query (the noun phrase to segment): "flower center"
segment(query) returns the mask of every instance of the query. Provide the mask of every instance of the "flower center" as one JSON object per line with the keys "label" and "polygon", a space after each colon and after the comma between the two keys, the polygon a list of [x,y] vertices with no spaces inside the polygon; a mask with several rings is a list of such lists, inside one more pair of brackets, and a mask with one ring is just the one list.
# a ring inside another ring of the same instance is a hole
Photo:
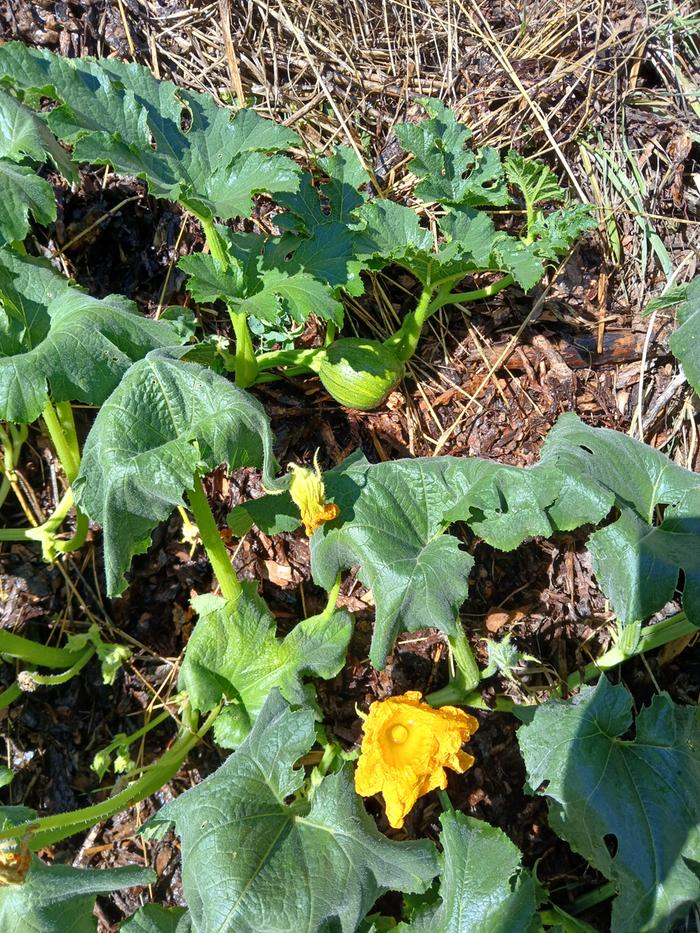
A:
{"label": "flower center", "polygon": [[399,723],[392,726],[389,730],[389,737],[392,742],[397,745],[405,744],[409,733],[407,727]]}

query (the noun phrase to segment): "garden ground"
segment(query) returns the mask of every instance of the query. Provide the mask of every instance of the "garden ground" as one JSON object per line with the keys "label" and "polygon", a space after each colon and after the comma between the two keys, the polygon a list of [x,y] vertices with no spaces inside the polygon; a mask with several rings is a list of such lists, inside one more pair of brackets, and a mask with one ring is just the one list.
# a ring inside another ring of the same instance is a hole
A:
{"label": "garden ground", "polygon": [[[255,390],[273,420],[279,462],[311,462],[316,447],[326,468],[360,447],[371,460],[441,454],[484,457],[522,466],[536,461],[544,437],[560,412],[574,410],[589,424],[630,432],[692,470],[700,464],[696,401],[668,350],[673,313],[641,314],[648,299],[696,274],[700,250],[700,18],[690,3],[638,5],[626,0],[543,0],[539,3],[395,0],[216,3],[67,2],[0,2],[1,35],[67,54],[111,55],[148,64],[158,76],[216,95],[223,104],[252,99],[264,114],[293,127],[315,155],[340,142],[365,152],[383,189],[410,203],[411,186],[392,127],[418,116],[417,96],[440,95],[473,128],[478,143],[509,147],[545,159],[573,194],[594,204],[600,224],[545,283],[525,296],[514,287],[466,313],[452,307],[433,318],[405,380],[378,412],[345,411],[328,397],[316,379],[273,383]],[[36,550],[17,543],[2,550],[0,625],[44,638],[96,619],[111,638],[129,644],[134,653],[114,688],[103,688],[96,664],[62,688],[27,696],[4,713],[7,758],[17,775],[6,797],[49,813],[80,807],[107,794],[90,770],[91,757],[118,733],[135,731],[175,694],[179,659],[192,626],[189,598],[212,585],[206,558],[190,544],[178,515],[157,533],[150,553],[136,560],[127,596],[110,603],[102,593],[98,530],[83,551],[50,568],[40,563]],[[482,665],[484,639],[511,634],[520,649],[540,661],[524,663],[514,682],[490,679],[485,695],[533,696],[600,654],[612,637],[608,607],[596,586],[583,544],[585,532],[531,542],[509,555],[464,538],[477,560],[462,618]],[[79,188],[60,188],[58,223],[34,234],[36,253],[50,257],[93,294],[125,293],[149,313],[188,300],[176,260],[203,245],[197,223],[176,208],[148,197],[143,186],[100,171],[84,170]],[[600,880],[547,828],[545,803],[522,793],[524,773],[511,716],[484,712],[472,744],[477,766],[449,784],[454,805],[505,829],[550,888],[577,895]],[[401,639],[385,671],[376,672],[366,660],[372,616],[371,595],[349,578],[339,599],[359,621],[343,673],[318,689],[330,733],[348,748],[359,738],[358,708],[395,691],[436,689],[448,676],[443,637],[428,627]],[[181,902],[177,838],[146,842],[135,832],[155,807],[205,777],[222,761],[216,748],[204,744],[158,798],[42,854],[80,867],[152,863],[159,876],[150,897],[162,904]],[[240,575],[260,579],[283,633],[326,598],[309,580],[308,544],[299,534],[268,537],[252,530],[232,551]],[[700,646],[686,640],[625,668],[622,675],[640,705],[659,687],[681,702],[696,702],[700,680]],[[350,328],[384,338],[413,302],[414,282],[388,269],[351,303]],[[34,431],[21,470],[24,489],[38,516],[52,510],[57,478],[47,439]],[[232,505],[261,491],[255,472],[214,473],[208,488],[222,526]],[[437,835],[438,800],[423,797],[396,838]],[[98,899],[99,920],[106,931],[136,907],[134,890]],[[138,751],[143,760],[164,747],[174,727],[153,731]],[[207,330],[226,332],[226,314],[197,309]],[[605,903],[585,916],[601,932],[608,925]],[[320,323],[311,322],[300,341],[309,344],[318,338]],[[3,524],[22,523],[8,499]],[[389,829],[380,808],[374,810],[381,829]],[[87,432],[92,413],[84,411],[81,428]]]}

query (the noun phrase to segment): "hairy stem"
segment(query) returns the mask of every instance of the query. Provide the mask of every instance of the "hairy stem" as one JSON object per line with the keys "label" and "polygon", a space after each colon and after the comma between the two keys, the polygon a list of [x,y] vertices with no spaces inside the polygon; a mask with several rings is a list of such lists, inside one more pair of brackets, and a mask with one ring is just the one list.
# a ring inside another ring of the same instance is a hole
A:
{"label": "hairy stem", "polygon": [[466,702],[474,692],[479,683],[481,675],[470,645],[461,625],[457,623],[455,635],[448,635],[448,640],[454,659],[456,667],[456,674],[445,687],[426,696],[426,700],[431,706],[438,707],[456,702],[465,705],[475,705]]}
{"label": "hairy stem", "polygon": [[422,328],[430,313],[429,309],[431,298],[433,294],[433,288],[426,285],[422,291],[416,308],[405,317],[398,331],[385,341],[385,345],[393,350],[402,362],[406,362],[415,352],[421,334]]}
{"label": "hairy stem", "polygon": [[68,480],[72,484],[76,477],[80,466],[79,458],[76,457],[75,446],[73,439],[66,435],[63,424],[49,399],[42,412],[42,416],[50,437]]}
{"label": "hairy stem", "polygon": [[[242,388],[246,388],[254,382],[257,371],[257,365],[251,337],[246,316],[229,306],[229,312],[236,340],[235,349],[235,383]],[[217,230],[213,220],[199,217],[210,253],[215,260],[225,269],[229,269],[230,263],[225,246]]]}
{"label": "hairy stem", "polygon": [[449,292],[445,294],[438,294],[430,304],[427,317],[433,314],[442,307],[450,304],[461,303],[467,303],[485,299],[493,296],[505,288],[512,284],[514,280],[512,275],[508,274],[489,285],[482,288],[468,292],[458,293]]}
{"label": "hairy stem", "polygon": [[34,851],[69,837],[113,816],[123,810],[131,807],[155,793],[175,775],[191,750],[211,728],[222,707],[218,706],[209,715],[199,730],[189,729],[183,730],[171,749],[152,765],[145,769],[140,778],[130,784],[122,791],[95,805],[77,810],[31,821],[0,831],[0,840],[23,837],[27,832],[31,833],[29,848]]}
{"label": "hairy stem", "polygon": [[599,673],[615,668],[631,658],[663,646],[671,642],[684,637],[697,634],[698,630],[697,626],[690,622],[684,612],[680,612],[665,620],[641,629],[639,640],[633,650],[626,654],[617,644],[596,660],[588,664],[582,672],[576,672],[569,677],[566,682],[566,691],[572,691],[584,683],[594,680]]}
{"label": "hairy stem", "polygon": [[16,681],[0,693],[0,710],[7,708],[9,706],[23,694],[17,682]]}
{"label": "hairy stem", "polygon": [[40,686],[54,686],[66,683],[78,674],[87,664],[96,653],[94,645],[85,650],[76,662],[71,667],[59,674],[51,675],[42,675],[35,672],[27,672],[27,675],[33,685]]}
{"label": "hairy stem", "polygon": [[229,314],[233,327],[236,340],[235,347],[235,384],[241,388],[246,388],[253,384],[257,374],[258,368],[246,315],[229,307]]}
{"label": "hairy stem", "polygon": [[325,620],[330,619],[336,609],[337,599],[340,591],[342,580],[342,576],[340,572],[337,575],[332,587],[328,594],[328,598],[326,606],[321,614],[321,618]]}
{"label": "hairy stem", "polygon": [[228,552],[221,536],[202,485],[201,477],[197,473],[193,489],[188,492],[188,500],[204,546],[224,597],[230,601],[236,601],[241,594],[241,584],[230,561]]}
{"label": "hairy stem", "polygon": [[70,667],[77,662],[84,652],[79,652],[42,645],[29,639],[14,634],[4,629],[0,629],[0,654],[21,660],[29,664],[56,669],[64,669]]}
{"label": "hairy stem", "polygon": [[324,352],[322,348],[302,350],[298,349],[271,351],[261,354],[257,358],[257,366],[259,371],[267,370],[272,368],[286,366],[303,366],[309,369],[313,369],[312,362]]}

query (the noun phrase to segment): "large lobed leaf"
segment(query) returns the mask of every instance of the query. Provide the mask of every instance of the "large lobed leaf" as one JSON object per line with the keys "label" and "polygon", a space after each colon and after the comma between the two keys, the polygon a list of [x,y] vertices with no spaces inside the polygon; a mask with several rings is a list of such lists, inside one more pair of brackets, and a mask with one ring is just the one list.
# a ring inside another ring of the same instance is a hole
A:
{"label": "large lobed leaf", "polygon": [[682,365],[686,378],[696,393],[700,394],[700,276],[696,276],[693,280],[682,285],[673,287],[664,295],[650,302],[645,309],[645,314],[655,310],[677,307],[677,316],[678,326],[669,341],[672,352]]}
{"label": "large lobed leaf", "polygon": [[[397,635],[429,625],[454,634],[456,615],[467,594],[467,578],[473,563],[471,556],[460,548],[456,538],[443,533],[451,522],[465,521],[477,535],[497,549],[511,550],[528,538],[600,523],[616,505],[621,516],[588,538],[598,582],[623,622],[650,617],[672,598],[684,570],[684,607],[690,619],[700,621],[700,478],[673,463],[660,452],[617,432],[587,427],[573,413],[562,416],[545,443],[540,464],[524,470],[487,461],[441,457],[370,464],[362,457],[354,456],[324,476],[328,497],[339,506],[339,517],[315,533],[311,540],[312,572],[317,583],[329,589],[339,571],[357,566],[359,579],[372,589],[377,610],[370,657],[375,666],[382,667]],[[299,520],[288,495],[261,498],[235,508],[229,522],[236,534],[244,534],[254,522],[269,533],[294,530]],[[666,505],[663,521],[654,523],[658,505]]]}
{"label": "large lobed leaf", "polygon": [[395,843],[381,835],[352,787],[351,765],[324,779],[316,789],[311,802],[284,803],[301,789],[305,773],[292,767],[314,742],[314,714],[309,708],[293,712],[277,691],[271,693],[248,738],[216,773],[163,808],[151,822],[157,824],[174,822],[182,843],[183,886],[194,928],[203,933],[243,933],[336,930],[353,933],[378,896],[385,891],[424,892],[437,870],[435,850],[429,841]]}
{"label": "large lobed leaf", "polygon": [[403,146],[413,157],[409,168],[420,180],[415,193],[426,201],[438,201],[449,205],[459,204],[467,206],[505,206],[510,200],[505,180],[503,167],[496,150],[489,146],[477,151],[466,148],[472,137],[471,131],[458,121],[454,113],[437,99],[419,98],[418,102],[428,114],[428,118],[418,123],[397,125],[396,133]]}
{"label": "large lobed leaf", "polygon": [[490,217],[469,207],[458,207],[439,219],[439,228],[445,239],[437,246],[430,231],[420,225],[418,216],[412,209],[387,200],[376,200],[358,208],[357,217],[362,226],[355,239],[356,256],[373,270],[391,263],[404,267],[425,285],[436,287],[442,283],[455,284],[473,272],[507,272],[526,290],[534,286],[542,277],[544,268],[536,247],[496,229]]}
{"label": "large lobed leaf", "polygon": [[[457,613],[467,594],[467,579],[474,559],[460,548],[456,537],[442,533],[452,521],[466,520],[485,541],[500,549],[511,550],[533,535],[550,535],[555,527],[547,511],[556,501],[565,478],[555,469],[549,467],[521,470],[482,460],[440,457],[372,464],[355,457],[324,476],[329,497],[339,506],[340,515],[311,538],[311,553],[313,578],[328,590],[339,571],[357,565],[359,579],[372,590],[377,608],[370,657],[374,665],[381,669],[398,633],[433,625],[448,634],[454,634]],[[597,521],[607,510],[606,504],[587,490],[570,491],[570,510],[576,525],[594,513]]]}
{"label": "large lobed leaf", "polygon": [[622,738],[632,725],[632,697],[623,685],[613,686],[602,676],[595,688],[586,687],[572,701],[551,700],[536,710],[532,721],[517,732],[532,789],[540,789],[550,799],[550,823],[557,833],[616,885],[619,893],[612,906],[612,933],[663,933],[700,898],[700,730],[695,707],[678,706],[665,694],[660,694],[636,717],[634,738]]}
{"label": "large lobed leaf", "polygon": [[[229,248],[228,267],[224,266],[209,254],[197,253],[182,258],[177,265],[188,274],[187,287],[195,300],[202,302],[223,300],[232,311],[273,324],[286,314],[296,323],[302,323],[312,313],[342,325],[343,306],[333,295],[330,285],[297,268],[264,268],[265,256],[262,250],[262,238],[254,235],[231,234],[226,228],[217,227],[224,243]],[[241,257],[241,246],[246,247],[246,253]]]}
{"label": "large lobed leaf", "polygon": [[[24,351],[0,357],[0,418],[18,423],[31,423],[40,415],[49,396],[55,401],[78,401],[99,406],[116,387],[132,363],[156,348],[180,345],[184,341],[176,326],[166,321],[155,321],[142,316],[134,303],[118,295],[95,299],[76,288],[64,288],[58,283],[55,288],[60,293],[44,306],[39,303],[33,326],[24,326]],[[46,298],[54,289],[51,275],[46,275]],[[28,272],[37,270],[42,279],[44,267],[29,262]],[[25,306],[21,295],[16,302],[21,309]],[[37,332],[45,331],[36,342],[32,339]],[[3,340],[0,333],[0,353]]]}
{"label": "large lobed leaf", "polygon": [[[542,461],[555,465],[580,489],[597,490],[619,509],[619,518],[591,535],[588,544],[597,580],[622,622],[641,620],[662,609],[673,596],[678,585],[680,570],[684,573],[683,606],[689,618],[700,626],[700,477],[674,463],[659,451],[616,431],[589,427],[572,414],[564,414],[552,429],[543,447]],[[569,501],[564,495],[553,514],[558,526],[568,513]],[[665,508],[661,519],[659,509]]]}
{"label": "large lobed leaf", "polygon": [[305,694],[302,680],[304,673],[328,679],[334,676],[342,666],[352,630],[351,616],[343,610],[336,611],[328,618],[318,616],[303,620],[282,640],[275,636],[276,623],[263,600],[257,594],[256,585],[244,582],[242,596],[233,604],[213,595],[198,596],[192,604],[199,618],[187,645],[180,675],[180,687],[188,692],[192,707],[199,711],[210,711],[223,698],[229,701],[216,721],[215,732],[218,743],[231,749],[243,742],[272,688],[278,688],[289,703],[304,704]]}
{"label": "large lobed leaf", "polygon": [[97,919],[92,915],[96,896],[132,886],[145,886],[156,879],[154,871],[137,867],[97,870],[75,869],[67,865],[47,865],[34,856],[30,870],[23,884],[0,888],[0,929],[14,933],[73,933],[97,933]]}
{"label": "large lobed leaf", "polygon": [[37,223],[47,225],[56,220],[56,205],[52,186],[38,175],[33,167],[20,165],[5,159],[0,159],[0,245],[24,240],[30,228],[29,216],[31,215]]}
{"label": "large lobed leaf", "polygon": [[145,179],[153,195],[179,201],[200,217],[226,219],[250,214],[253,193],[291,191],[298,187],[298,169],[289,158],[275,153],[299,141],[294,132],[263,119],[251,110],[240,110],[232,117],[229,111],[216,105],[211,97],[156,79],[145,66],[108,59],[96,60],[88,58],[67,59],[43,49],[30,49],[15,41],[0,48],[0,74],[3,84],[37,105],[40,97],[49,97],[58,104],[46,117],[49,128],[61,139],[74,146],[74,161],[111,165],[117,172]]}
{"label": "large lobed leaf", "polygon": [[105,565],[108,592],[115,596],[126,587],[125,573],[134,554],[146,550],[152,530],[183,502],[183,493],[193,487],[196,471],[208,471],[225,462],[232,468],[246,465],[263,466],[267,486],[274,487],[272,441],[268,419],[261,405],[255,399],[209,369],[177,359],[184,349],[156,350],[132,366],[99,412],[85,444],[80,472],[73,486],[77,504],[91,518],[103,524]]}
{"label": "large lobed leaf", "polygon": [[677,314],[679,326],[670,339],[671,350],[682,365],[687,379],[696,393],[700,394],[700,277],[696,277],[687,287],[685,299],[678,307]]}
{"label": "large lobed leaf", "polygon": [[440,840],[442,847],[439,903],[419,910],[411,924],[401,924],[399,929],[416,933],[530,933],[541,928],[536,919],[535,885],[531,875],[522,866],[521,853],[502,831],[482,821],[471,818],[460,812],[449,811],[442,814]]}
{"label": "large lobed leaf", "polygon": [[318,160],[318,168],[328,177],[326,182],[316,187],[312,174],[302,174],[298,192],[279,194],[275,200],[289,212],[275,217],[279,226],[287,232],[269,242],[265,248],[264,265],[268,268],[284,269],[288,274],[303,273],[330,286],[335,291],[342,289],[352,295],[361,295],[364,287],[359,274],[365,263],[358,257],[354,229],[357,222],[355,212],[366,200],[365,192],[358,190],[367,186],[370,178],[351,148],[338,146],[332,155]]}
{"label": "large lobed leaf", "polygon": [[44,225],[56,220],[56,207],[53,187],[37,174],[35,166],[49,159],[66,178],[75,182],[77,175],[68,155],[61,147],[46,125],[39,117],[8,93],[0,91],[0,244],[23,240],[29,230],[29,215]]}

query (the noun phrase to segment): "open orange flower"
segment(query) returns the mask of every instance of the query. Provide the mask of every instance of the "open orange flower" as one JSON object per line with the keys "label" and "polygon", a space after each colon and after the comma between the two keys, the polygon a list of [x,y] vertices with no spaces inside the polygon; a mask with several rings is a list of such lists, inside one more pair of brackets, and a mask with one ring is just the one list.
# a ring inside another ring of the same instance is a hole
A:
{"label": "open orange flower", "polygon": [[419,797],[436,788],[445,789],[447,785],[446,767],[461,774],[474,764],[474,758],[460,749],[478,728],[477,719],[461,710],[450,706],[434,709],[421,700],[421,693],[413,691],[373,703],[363,726],[363,738],[360,756],[355,774],[355,786],[358,793],[366,797],[382,792],[384,798],[388,821],[393,828],[401,828],[407,815]]}
{"label": "open orange flower", "polygon": [[309,537],[326,522],[335,519],[339,514],[339,507],[333,503],[327,503],[325,499],[325,488],[318,464],[316,455],[314,459],[314,470],[295,464],[290,464],[288,468],[292,473],[292,478],[289,491],[293,501],[299,510],[306,534]]}

